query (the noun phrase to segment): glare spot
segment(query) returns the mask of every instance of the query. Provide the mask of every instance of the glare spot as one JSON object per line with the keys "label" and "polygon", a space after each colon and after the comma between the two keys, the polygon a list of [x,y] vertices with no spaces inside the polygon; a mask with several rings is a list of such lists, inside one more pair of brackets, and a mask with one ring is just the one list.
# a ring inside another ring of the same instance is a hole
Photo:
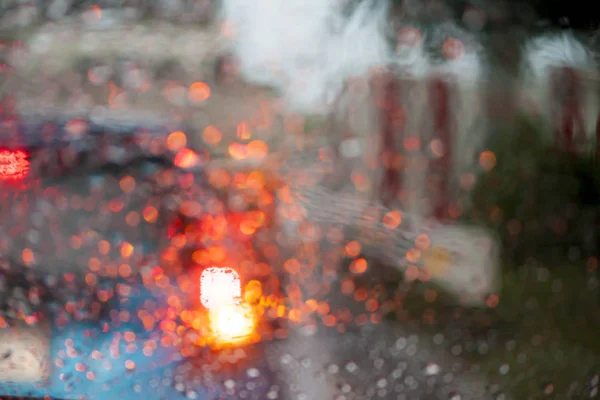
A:
{"label": "glare spot", "polygon": [[231,343],[235,343],[247,339],[253,333],[255,326],[255,320],[249,307],[242,305],[231,304],[219,308],[214,311],[211,309],[211,326],[212,330],[217,336],[219,340]]}
{"label": "glare spot", "polygon": [[231,268],[227,268],[209,267],[202,272],[200,279],[200,299],[203,306],[210,310],[215,310],[223,306],[231,305],[237,303],[241,297],[241,283],[239,275],[236,271]]}

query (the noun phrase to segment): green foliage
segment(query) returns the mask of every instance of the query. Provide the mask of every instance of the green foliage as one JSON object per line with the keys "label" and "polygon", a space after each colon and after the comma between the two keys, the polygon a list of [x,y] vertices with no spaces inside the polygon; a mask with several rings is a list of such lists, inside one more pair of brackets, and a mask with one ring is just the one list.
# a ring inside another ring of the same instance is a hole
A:
{"label": "green foliage", "polygon": [[508,271],[504,277],[503,288],[498,306],[489,312],[497,324],[502,321],[504,326],[511,331],[513,346],[496,349],[484,357],[475,356],[488,373],[498,376],[500,367],[505,364],[510,367],[510,373],[499,378],[512,389],[517,398],[576,398],[585,384],[586,374],[592,369],[597,368],[600,355],[600,344],[596,338],[600,322],[598,314],[598,279],[594,274],[587,272],[583,266],[567,265],[553,271],[541,267],[523,268],[518,271]]}
{"label": "green foliage", "polygon": [[553,148],[549,145],[546,134],[538,121],[523,118],[518,121],[513,132],[501,131],[490,141],[488,148],[494,152],[497,161],[494,169],[481,177],[473,191],[473,206],[467,216],[481,223],[488,224],[499,232],[506,250],[505,254],[511,262],[520,263],[532,256],[547,263],[565,262],[570,251],[572,258],[596,254],[598,239],[596,235],[600,201],[600,167],[593,154],[571,155]]}
{"label": "green foliage", "polygon": [[[503,282],[498,304],[493,308],[474,310],[460,309],[460,318],[456,317],[458,309],[447,294],[428,283],[416,285],[402,303],[402,307],[409,315],[409,321],[419,321],[427,314],[435,314],[435,324],[421,324],[422,329],[430,330],[432,334],[460,329],[462,335],[448,346],[460,346],[463,350],[461,355],[487,377],[491,383],[496,382],[508,389],[514,399],[581,399],[586,385],[592,371],[598,372],[600,365],[600,343],[597,337],[600,327],[600,316],[597,311],[600,304],[598,277],[581,265],[566,265],[551,270],[540,266],[530,265],[518,269],[507,267],[503,276]],[[426,290],[436,289],[439,294],[434,302],[427,301],[424,295]],[[486,343],[485,350],[471,344]],[[396,315],[388,315],[389,319],[394,319]]]}

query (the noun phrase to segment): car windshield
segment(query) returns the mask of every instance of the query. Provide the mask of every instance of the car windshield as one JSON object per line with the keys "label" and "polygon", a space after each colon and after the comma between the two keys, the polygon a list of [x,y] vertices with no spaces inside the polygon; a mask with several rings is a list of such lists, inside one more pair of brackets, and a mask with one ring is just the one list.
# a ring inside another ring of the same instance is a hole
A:
{"label": "car windshield", "polygon": [[596,37],[574,13],[569,29],[533,1],[511,2],[406,1],[256,0],[107,1],[82,2],[56,0],[45,2],[0,1],[0,398],[69,399],[296,399],[300,400],[401,399],[583,399],[600,397],[599,286],[600,123]]}

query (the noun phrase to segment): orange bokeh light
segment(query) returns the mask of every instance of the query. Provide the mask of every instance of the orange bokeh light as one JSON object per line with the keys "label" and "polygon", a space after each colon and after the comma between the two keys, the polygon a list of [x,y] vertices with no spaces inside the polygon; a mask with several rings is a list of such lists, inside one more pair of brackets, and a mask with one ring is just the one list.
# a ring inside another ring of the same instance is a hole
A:
{"label": "orange bokeh light", "polygon": [[206,83],[202,82],[194,82],[190,87],[188,96],[191,101],[197,103],[204,102],[210,97],[211,93],[211,89]]}
{"label": "orange bokeh light", "polygon": [[245,159],[248,155],[248,150],[247,146],[243,144],[238,142],[233,142],[235,143],[230,144],[228,151],[232,158],[236,160],[241,160]]}
{"label": "orange bokeh light", "polygon": [[210,145],[214,145],[218,144],[221,140],[223,135],[222,134],[217,127],[213,125],[209,125],[204,129],[203,134],[203,139],[206,143]]}
{"label": "orange bokeh light", "polygon": [[172,151],[177,151],[183,149],[187,144],[187,138],[185,133],[181,131],[176,131],[169,134],[167,138],[167,147]]}
{"label": "orange bokeh light", "polygon": [[494,153],[492,151],[486,150],[481,153],[479,158],[479,162],[482,167],[487,171],[491,171],[496,165],[496,157]]}
{"label": "orange bokeh light", "polygon": [[363,258],[359,258],[355,260],[350,264],[350,271],[354,274],[360,274],[364,273],[367,269],[368,265],[366,260]]}
{"label": "orange bokeh light", "polygon": [[255,140],[247,144],[247,150],[250,157],[254,159],[263,159],[267,156],[269,152],[269,148],[267,143],[263,141],[259,140]]}
{"label": "orange bokeh light", "polygon": [[242,122],[238,124],[236,133],[238,138],[242,140],[247,140],[251,138],[252,137],[252,133],[250,128],[247,122]]}
{"label": "orange bokeh light", "polygon": [[175,157],[174,162],[175,165],[180,168],[191,168],[197,165],[200,161],[199,157],[193,150],[186,148],[181,148]]}
{"label": "orange bokeh light", "polygon": [[386,228],[390,229],[394,229],[400,225],[402,221],[402,217],[400,212],[396,210],[387,213],[383,218],[383,223]]}

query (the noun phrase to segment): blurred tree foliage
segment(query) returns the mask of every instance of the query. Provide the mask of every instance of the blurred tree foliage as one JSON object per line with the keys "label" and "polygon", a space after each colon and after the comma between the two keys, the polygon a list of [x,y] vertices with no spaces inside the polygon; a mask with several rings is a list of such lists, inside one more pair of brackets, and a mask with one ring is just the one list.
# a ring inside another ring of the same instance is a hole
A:
{"label": "blurred tree foliage", "polygon": [[600,240],[598,236],[600,217],[600,164],[593,154],[586,153],[577,155],[567,154],[548,145],[547,135],[539,122],[522,117],[517,123],[514,132],[499,131],[490,141],[488,147],[495,153],[497,162],[495,168],[481,177],[473,191],[473,206],[467,216],[490,225],[498,231],[502,238],[507,262],[519,264],[531,257],[549,264],[578,261],[597,254]]}
{"label": "blurred tree foliage", "polygon": [[473,9],[479,9],[485,12],[489,23],[488,28],[506,29],[508,25],[517,24],[535,26],[551,26],[581,30],[597,30],[600,26],[600,19],[596,13],[590,13],[589,2],[585,0],[573,0],[569,1],[559,0],[433,0],[416,1],[412,0],[392,0],[393,6],[397,8],[408,7],[414,8],[416,4],[420,4],[424,13],[431,17],[435,17],[433,10],[445,9],[443,13],[447,16],[449,12],[456,20],[461,20],[466,10]]}

